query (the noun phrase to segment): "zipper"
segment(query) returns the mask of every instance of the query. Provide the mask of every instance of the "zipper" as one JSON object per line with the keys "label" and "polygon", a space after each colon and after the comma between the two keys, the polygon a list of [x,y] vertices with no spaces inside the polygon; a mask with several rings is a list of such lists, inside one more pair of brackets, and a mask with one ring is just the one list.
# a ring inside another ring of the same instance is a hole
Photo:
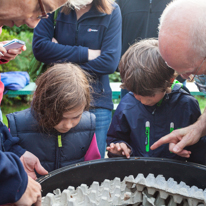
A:
{"label": "zipper", "polygon": [[145,34],[145,38],[147,38],[148,33],[149,21],[150,14],[152,11],[152,0],[148,0],[151,2],[149,2],[150,6],[149,4],[148,16],[147,21]]}
{"label": "zipper", "polygon": [[152,0],[150,0],[150,13],[152,13]]}
{"label": "zipper", "polygon": [[77,45],[78,38],[79,24],[78,22],[76,26],[75,37],[75,45]]}
{"label": "zipper", "polygon": [[57,144],[58,146],[56,152],[56,156],[55,169],[58,169],[59,167],[60,153],[62,145],[62,140],[61,135],[58,135],[57,138]]}

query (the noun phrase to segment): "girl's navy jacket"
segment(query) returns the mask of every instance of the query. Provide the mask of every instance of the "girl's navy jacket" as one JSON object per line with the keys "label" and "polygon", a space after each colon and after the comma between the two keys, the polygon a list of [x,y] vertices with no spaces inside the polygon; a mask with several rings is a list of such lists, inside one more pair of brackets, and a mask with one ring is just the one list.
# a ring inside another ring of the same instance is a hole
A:
{"label": "girl's navy jacket", "polygon": [[[149,152],[146,151],[146,129],[145,125],[148,120],[150,123],[150,146],[162,137],[170,133],[170,123],[173,122],[174,124],[174,129],[182,128],[190,125],[197,121],[197,120],[201,114],[198,102],[194,97],[184,90],[182,89],[180,84],[176,84],[173,88],[172,92],[165,95],[161,104],[157,104],[153,106],[145,106],[139,101],[135,98],[132,92],[129,92],[121,101],[113,117],[108,133],[107,142],[108,146],[112,143],[123,142],[127,144],[132,150],[131,156],[156,157],[160,157],[184,160],[185,159],[169,151],[169,144],[163,145],[155,150],[149,150]],[[205,164],[206,141],[204,136],[200,141],[196,144],[187,148],[192,152],[191,157],[186,160],[202,164]],[[109,154],[110,157],[115,156],[114,154],[110,153]]]}

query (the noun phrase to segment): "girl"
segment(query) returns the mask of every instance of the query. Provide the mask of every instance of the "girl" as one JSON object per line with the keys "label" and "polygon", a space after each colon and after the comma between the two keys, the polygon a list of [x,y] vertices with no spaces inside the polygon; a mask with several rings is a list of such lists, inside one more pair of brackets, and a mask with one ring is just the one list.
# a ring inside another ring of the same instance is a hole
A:
{"label": "girl", "polygon": [[37,88],[33,98],[31,108],[23,111],[17,112],[7,115],[10,129],[12,136],[18,136],[20,140],[19,144],[25,149],[29,151],[38,157],[43,167],[49,171],[74,163],[100,158],[100,156],[96,141],[95,133],[95,117],[92,113],[88,112],[90,101],[90,87],[84,72],[77,66],[71,64],[62,64],[56,65],[49,69],[36,80]]}
{"label": "girl", "polygon": [[[42,20],[34,31],[33,46],[33,51],[36,59],[46,64],[49,64],[63,62],[72,62],[78,64],[83,69],[91,74],[94,80],[91,86],[95,92],[93,96],[94,101],[90,108],[90,112],[94,113],[96,117],[96,132],[98,146],[102,159],[105,156],[107,132],[111,121],[111,116],[113,107],[112,98],[112,92],[109,83],[109,79],[108,75],[114,72],[117,68],[120,59],[121,51],[121,13],[118,5],[110,0],[90,0],[87,5],[78,9],[71,9],[68,7],[63,7],[54,21],[54,14],[51,14],[48,19]],[[56,40],[56,43],[52,42],[53,36]],[[56,22],[55,29],[53,23]]]}

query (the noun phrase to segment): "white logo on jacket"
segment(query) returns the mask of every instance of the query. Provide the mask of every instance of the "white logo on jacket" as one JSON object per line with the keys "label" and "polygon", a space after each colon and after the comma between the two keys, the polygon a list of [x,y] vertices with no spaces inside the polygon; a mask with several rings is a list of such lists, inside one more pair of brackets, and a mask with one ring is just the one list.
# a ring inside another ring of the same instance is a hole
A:
{"label": "white logo on jacket", "polygon": [[87,31],[90,32],[98,32],[98,30],[89,28]]}

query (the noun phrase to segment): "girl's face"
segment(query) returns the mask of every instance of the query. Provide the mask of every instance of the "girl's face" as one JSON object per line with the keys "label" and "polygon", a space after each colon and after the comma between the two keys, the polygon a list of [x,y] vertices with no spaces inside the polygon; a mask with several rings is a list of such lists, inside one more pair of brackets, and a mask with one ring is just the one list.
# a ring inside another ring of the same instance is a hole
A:
{"label": "girl's face", "polygon": [[143,96],[135,94],[134,93],[134,97],[138,100],[143,104],[148,106],[152,106],[159,102],[164,96],[166,92],[158,92],[153,96]]}
{"label": "girl's face", "polygon": [[82,114],[84,110],[85,106],[80,106],[76,108],[71,111],[67,112],[64,113],[63,116],[62,120],[60,121],[58,125],[54,126],[54,127],[57,131],[61,133],[65,133],[69,131],[70,129],[74,127],[80,122]]}

